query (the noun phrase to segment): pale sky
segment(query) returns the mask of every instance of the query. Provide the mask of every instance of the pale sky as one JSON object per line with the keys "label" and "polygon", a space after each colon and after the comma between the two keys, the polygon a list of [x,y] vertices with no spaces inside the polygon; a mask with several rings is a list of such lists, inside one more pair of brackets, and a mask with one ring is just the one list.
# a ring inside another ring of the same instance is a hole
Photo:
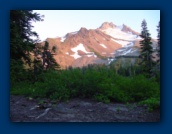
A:
{"label": "pale sky", "polygon": [[43,41],[48,37],[52,38],[57,37],[61,37],[65,35],[70,32],[74,32],[79,30],[82,26],[88,29],[95,29],[101,26],[102,23],[107,22],[111,22],[118,26],[124,24],[128,26],[137,32],[141,32],[141,24],[143,19],[145,19],[147,23],[147,26],[152,38],[157,38],[157,26],[160,20],[160,10],[34,10],[34,12],[40,13],[40,14],[45,16],[44,21],[40,22],[33,22],[33,27],[34,25],[33,31],[37,32],[41,41]]}

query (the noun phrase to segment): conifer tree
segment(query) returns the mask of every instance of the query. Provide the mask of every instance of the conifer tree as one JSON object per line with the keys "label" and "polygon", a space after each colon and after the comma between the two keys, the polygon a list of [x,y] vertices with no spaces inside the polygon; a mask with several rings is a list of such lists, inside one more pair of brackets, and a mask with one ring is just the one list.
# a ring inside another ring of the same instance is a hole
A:
{"label": "conifer tree", "polygon": [[43,47],[43,51],[42,55],[43,61],[43,67],[46,69],[59,69],[60,67],[60,66],[56,61],[53,56],[56,51],[56,47],[54,45],[50,51],[49,47],[49,43],[46,41],[45,40],[45,45]]}
{"label": "conifer tree", "polygon": [[32,10],[11,10],[10,15],[10,59],[19,59],[23,58],[25,60],[29,62],[30,61],[29,56],[29,52],[33,50],[35,45],[34,45],[37,40],[33,40],[31,37],[31,36],[35,36],[38,37],[38,35],[36,32],[32,31],[32,27],[31,22],[36,21],[42,21],[41,17],[39,14],[35,13],[34,14]]}
{"label": "conifer tree", "polygon": [[[21,76],[18,74],[22,74],[23,66],[25,64],[31,65],[31,63],[30,52],[33,51],[33,50],[35,46],[35,42],[37,42],[37,40],[34,40],[30,37],[36,36],[34,37],[38,37],[38,35],[36,32],[32,31],[32,22],[35,21],[42,21],[42,16],[39,14],[35,13],[34,14],[32,10],[11,10],[10,13],[10,75],[15,79],[20,79]],[[17,78],[14,78],[15,77]]]}
{"label": "conifer tree", "polygon": [[151,73],[152,63],[152,54],[153,50],[151,44],[152,44],[150,34],[147,27],[147,23],[146,20],[143,20],[141,26],[142,28],[141,35],[140,35],[142,39],[140,42],[141,46],[141,50],[140,57],[142,61],[141,64],[143,68],[143,71],[146,71],[144,72],[149,74]]}

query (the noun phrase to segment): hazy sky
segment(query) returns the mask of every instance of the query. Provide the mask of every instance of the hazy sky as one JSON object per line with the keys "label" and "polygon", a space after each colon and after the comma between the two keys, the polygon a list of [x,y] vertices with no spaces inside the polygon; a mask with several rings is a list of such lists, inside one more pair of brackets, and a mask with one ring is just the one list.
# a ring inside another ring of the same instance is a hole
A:
{"label": "hazy sky", "polygon": [[143,19],[145,19],[147,23],[148,29],[150,33],[152,38],[157,38],[157,26],[160,20],[160,10],[34,10],[34,12],[40,13],[40,14],[45,16],[44,21],[40,22],[33,23],[34,29],[33,27],[33,31],[35,31],[39,34],[40,40],[44,40],[48,37],[52,37],[64,36],[66,33],[78,31],[81,27],[84,27],[88,29],[95,29],[99,27],[100,27],[103,22],[112,22],[116,25],[119,26],[123,24],[125,24],[134,30],[138,32],[141,32],[141,23]]}

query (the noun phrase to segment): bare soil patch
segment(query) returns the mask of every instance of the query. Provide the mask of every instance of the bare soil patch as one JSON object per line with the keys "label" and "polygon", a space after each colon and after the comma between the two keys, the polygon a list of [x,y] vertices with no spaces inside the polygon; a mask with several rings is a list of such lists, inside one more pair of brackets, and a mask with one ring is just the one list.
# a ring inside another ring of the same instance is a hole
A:
{"label": "bare soil patch", "polygon": [[101,102],[97,102],[92,100],[82,99],[72,99],[67,102],[53,102],[47,99],[37,100],[39,99],[32,99],[21,96],[17,96],[11,95],[10,98],[10,120],[13,122],[159,122],[160,120],[160,110],[155,110],[149,113],[146,107],[147,106],[138,106],[138,105],[134,103],[130,104],[125,104],[115,103],[105,104]]}

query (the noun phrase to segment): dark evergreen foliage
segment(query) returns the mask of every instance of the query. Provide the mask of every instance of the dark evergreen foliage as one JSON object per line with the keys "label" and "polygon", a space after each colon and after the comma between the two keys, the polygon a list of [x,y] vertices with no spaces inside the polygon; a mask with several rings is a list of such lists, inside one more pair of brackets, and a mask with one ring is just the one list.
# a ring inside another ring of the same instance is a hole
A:
{"label": "dark evergreen foliage", "polygon": [[[40,14],[35,13],[34,14],[32,10],[11,10],[10,13],[10,74],[12,79],[16,78],[16,81],[18,78],[18,80],[20,79],[19,74],[22,74],[24,70],[22,69],[24,68],[23,66],[24,64],[28,64],[30,67],[31,63],[30,52],[34,50],[35,45],[34,44],[39,40],[34,40],[30,37],[38,37],[38,35],[36,32],[32,31],[32,26],[31,22],[36,21],[42,21],[42,17],[44,16],[40,16]],[[16,77],[18,76],[19,78]]]}
{"label": "dark evergreen foliage", "polygon": [[30,61],[29,58],[29,52],[33,50],[34,46],[34,43],[38,40],[34,40],[30,37],[32,36],[34,36],[38,37],[38,35],[36,32],[32,31],[32,27],[33,27],[31,24],[32,21],[42,21],[40,14],[34,13],[30,10],[11,10],[10,15],[10,58],[13,59],[19,59],[24,58],[24,60],[26,60]]}
{"label": "dark evergreen foliage", "polygon": [[152,44],[150,34],[147,27],[147,22],[144,20],[143,19],[141,26],[142,28],[141,35],[140,35],[142,39],[140,42],[141,46],[141,52],[140,57],[142,60],[141,64],[143,68],[143,70],[146,71],[144,72],[149,74],[151,73],[152,63],[152,55],[153,49],[151,45]]}
{"label": "dark evergreen foliage", "polygon": [[49,48],[49,44],[46,40],[45,43],[45,45],[43,47],[43,51],[42,55],[43,61],[43,67],[46,69],[59,69],[60,67],[60,66],[56,61],[53,56],[53,52],[54,54],[56,52],[56,48],[57,47],[53,46],[51,51]]}

